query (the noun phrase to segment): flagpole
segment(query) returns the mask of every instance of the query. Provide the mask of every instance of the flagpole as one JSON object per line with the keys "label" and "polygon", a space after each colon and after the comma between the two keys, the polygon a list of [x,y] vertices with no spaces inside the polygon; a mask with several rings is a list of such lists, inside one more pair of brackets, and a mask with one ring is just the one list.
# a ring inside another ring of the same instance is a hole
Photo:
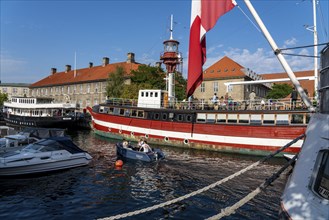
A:
{"label": "flagpole", "polygon": [[303,88],[302,88],[300,84],[289,65],[282,54],[280,50],[273,39],[256,11],[249,0],[244,0],[244,1],[263,33],[273,50],[278,59],[285,70],[287,72],[288,76],[297,90],[303,101],[310,111],[314,111],[314,108],[311,103]]}
{"label": "flagpole", "polygon": [[75,60],[74,64],[75,62],[74,67],[74,79],[76,76],[76,51],[75,53]]}

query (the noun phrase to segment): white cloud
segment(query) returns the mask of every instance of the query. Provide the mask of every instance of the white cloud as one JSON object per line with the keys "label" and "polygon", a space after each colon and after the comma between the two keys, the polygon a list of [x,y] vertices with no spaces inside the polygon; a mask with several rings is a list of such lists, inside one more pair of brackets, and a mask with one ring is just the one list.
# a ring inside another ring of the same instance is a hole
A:
{"label": "white cloud", "polygon": [[[0,56],[0,63],[1,81],[4,82],[23,82],[22,76],[26,70],[27,65],[27,61],[15,58],[9,55],[1,53]],[[28,80],[29,76],[27,76]]]}
{"label": "white cloud", "polygon": [[293,38],[286,40],[284,43],[285,46],[292,46],[297,44],[297,39],[293,37]]}

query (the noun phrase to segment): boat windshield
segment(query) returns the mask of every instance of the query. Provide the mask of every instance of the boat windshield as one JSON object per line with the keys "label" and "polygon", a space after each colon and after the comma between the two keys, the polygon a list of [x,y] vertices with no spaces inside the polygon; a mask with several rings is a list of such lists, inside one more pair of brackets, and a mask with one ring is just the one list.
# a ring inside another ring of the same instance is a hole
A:
{"label": "boat windshield", "polygon": [[321,153],[320,151],[319,157],[321,158],[319,161],[319,168],[315,182],[313,188],[314,191],[323,198],[329,200],[329,151],[322,151]]}
{"label": "boat windshield", "polygon": [[15,144],[13,140],[5,138],[1,138],[0,141],[0,148],[3,147],[14,147]]}
{"label": "boat windshield", "polygon": [[59,143],[55,141],[51,140],[44,140],[33,144],[31,144],[24,148],[23,151],[34,152],[49,152],[53,151],[62,150],[63,149]]}

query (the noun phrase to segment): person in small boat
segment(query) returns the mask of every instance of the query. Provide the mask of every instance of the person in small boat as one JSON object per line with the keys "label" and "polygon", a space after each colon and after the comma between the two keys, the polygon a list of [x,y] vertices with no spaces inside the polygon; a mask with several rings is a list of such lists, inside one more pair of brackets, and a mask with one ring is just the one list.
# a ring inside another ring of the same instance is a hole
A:
{"label": "person in small boat", "polygon": [[152,151],[151,147],[147,144],[147,141],[144,141],[144,144],[140,147],[139,151],[144,151],[142,152],[147,153],[152,152]]}
{"label": "person in small boat", "polygon": [[124,139],[122,143],[122,146],[125,148],[129,148],[129,144],[127,140]]}
{"label": "person in small boat", "polygon": [[142,147],[143,143],[144,145],[144,140],[142,139],[140,139],[138,143],[138,146],[139,148]]}

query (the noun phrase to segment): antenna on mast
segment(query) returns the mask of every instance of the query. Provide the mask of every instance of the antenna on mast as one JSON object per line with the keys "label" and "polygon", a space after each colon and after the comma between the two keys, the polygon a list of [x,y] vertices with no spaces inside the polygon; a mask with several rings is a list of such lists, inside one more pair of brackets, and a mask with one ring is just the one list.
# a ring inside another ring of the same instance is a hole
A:
{"label": "antenna on mast", "polygon": [[173,15],[171,15],[171,19],[170,32],[170,40],[173,40]]}

